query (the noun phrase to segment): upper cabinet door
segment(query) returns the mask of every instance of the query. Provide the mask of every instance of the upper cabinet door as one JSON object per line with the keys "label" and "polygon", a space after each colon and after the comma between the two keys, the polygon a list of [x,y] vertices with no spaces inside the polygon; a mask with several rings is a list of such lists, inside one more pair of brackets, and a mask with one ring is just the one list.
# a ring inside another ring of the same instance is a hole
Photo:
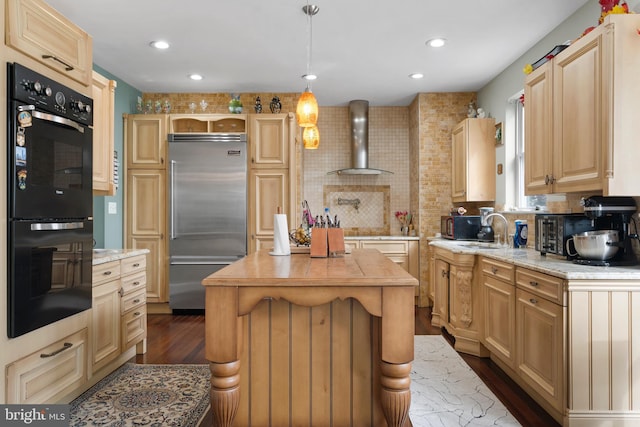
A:
{"label": "upper cabinet door", "polygon": [[250,140],[251,150],[250,167],[265,167],[269,168],[288,167],[289,161],[289,155],[288,114],[267,114],[263,115],[255,114],[250,116]]}
{"label": "upper cabinet door", "polygon": [[164,115],[129,115],[127,121],[127,142],[126,146],[127,158],[127,168],[166,169],[165,161],[167,153],[167,117]]}
{"label": "upper cabinet door", "polygon": [[552,186],[549,185],[553,175],[552,153],[553,141],[553,129],[552,125],[553,113],[552,105],[553,85],[552,74],[553,70],[552,63],[546,63],[527,76],[524,89],[526,118],[525,123],[525,142],[526,146],[525,165],[525,194],[543,194],[552,192]]}
{"label": "upper cabinet door", "polygon": [[603,136],[602,131],[603,104],[601,95],[602,45],[602,36],[598,35],[569,53],[556,57],[554,63],[553,77],[554,151],[553,155],[554,183],[554,192],[598,191],[602,189]]}
{"label": "upper cabinet door", "polygon": [[495,200],[496,183],[495,178],[495,144],[494,140],[495,122],[493,118],[467,118],[457,125],[452,132],[452,198],[453,202],[491,201]]}
{"label": "upper cabinet door", "polygon": [[93,148],[93,189],[94,195],[115,195],[114,170],[114,106],[116,82],[105,77],[94,71],[93,74],[93,88],[92,95],[94,103]]}
{"label": "upper cabinet door", "polygon": [[5,41],[7,45],[29,56],[51,68],[79,82],[85,86],[90,87],[92,83],[92,40],[89,35],[44,2],[40,0],[6,0],[7,9]]}

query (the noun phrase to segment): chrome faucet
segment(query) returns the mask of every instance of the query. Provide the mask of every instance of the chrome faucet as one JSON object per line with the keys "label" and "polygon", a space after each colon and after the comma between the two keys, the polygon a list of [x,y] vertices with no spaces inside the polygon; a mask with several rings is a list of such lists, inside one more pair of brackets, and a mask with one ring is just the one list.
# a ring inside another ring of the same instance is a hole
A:
{"label": "chrome faucet", "polygon": [[484,218],[486,222],[487,225],[490,225],[488,220],[492,217],[496,216],[502,219],[504,223],[504,241],[505,245],[508,245],[508,221],[502,214],[498,213],[490,213]]}

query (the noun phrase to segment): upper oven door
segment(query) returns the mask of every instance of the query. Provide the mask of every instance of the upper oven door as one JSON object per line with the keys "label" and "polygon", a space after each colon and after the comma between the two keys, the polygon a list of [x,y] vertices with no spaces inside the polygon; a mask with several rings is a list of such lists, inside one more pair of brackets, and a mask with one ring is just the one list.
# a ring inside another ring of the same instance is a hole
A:
{"label": "upper oven door", "polygon": [[92,216],[92,129],[65,118],[46,113],[20,102],[11,102],[9,112],[9,127],[8,144],[9,148],[10,202],[9,214],[11,218],[24,219],[51,218],[87,218]]}

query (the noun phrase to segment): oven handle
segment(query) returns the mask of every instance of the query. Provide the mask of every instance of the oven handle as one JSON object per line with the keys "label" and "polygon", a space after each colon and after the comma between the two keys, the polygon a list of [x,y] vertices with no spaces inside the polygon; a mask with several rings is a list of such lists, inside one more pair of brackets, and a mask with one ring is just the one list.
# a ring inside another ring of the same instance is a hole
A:
{"label": "oven handle", "polygon": [[35,110],[33,106],[29,105],[30,106],[19,106],[18,109],[19,111],[32,110],[31,115],[35,118],[52,122],[58,123],[73,128],[83,134],[85,130],[84,127],[69,119],[54,115],[53,114],[43,113]]}
{"label": "oven handle", "polygon": [[37,223],[31,224],[31,231],[42,231],[61,230],[65,230],[80,229],[84,228],[84,222],[69,222],[65,223]]}

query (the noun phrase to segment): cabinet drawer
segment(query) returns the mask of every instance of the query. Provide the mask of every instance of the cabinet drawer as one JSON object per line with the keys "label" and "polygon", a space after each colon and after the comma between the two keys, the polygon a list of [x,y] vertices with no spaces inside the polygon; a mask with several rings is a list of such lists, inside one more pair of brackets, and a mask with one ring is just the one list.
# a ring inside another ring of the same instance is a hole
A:
{"label": "cabinet drawer", "polygon": [[489,276],[509,282],[513,282],[514,268],[513,264],[506,263],[492,259],[488,258],[482,258],[481,264],[483,273]]}
{"label": "cabinet drawer", "polygon": [[564,305],[563,290],[563,279],[530,270],[518,268],[516,270],[516,284],[518,288],[522,289],[561,305]]}
{"label": "cabinet drawer", "polygon": [[146,305],[142,305],[134,309],[122,317],[122,340],[123,352],[146,337]]}
{"label": "cabinet drawer", "polygon": [[364,240],[360,242],[360,248],[371,249],[375,249],[379,250],[382,254],[397,254],[408,255],[408,241],[368,241]]}
{"label": "cabinet drawer", "polygon": [[6,404],[41,404],[55,401],[59,398],[82,386],[87,380],[86,364],[87,354],[87,329],[85,328],[7,366],[6,391]]}
{"label": "cabinet drawer", "polygon": [[92,282],[94,286],[105,282],[119,278],[121,272],[120,261],[114,261],[93,266],[92,270],[93,274],[92,278]]}
{"label": "cabinet drawer", "polygon": [[122,282],[122,291],[125,295],[133,291],[140,289],[146,289],[146,272],[136,274],[122,277],[121,284]]}
{"label": "cabinet drawer", "polygon": [[121,274],[124,275],[131,274],[137,272],[145,271],[146,267],[146,255],[140,255],[132,257],[128,258],[121,259]]}
{"label": "cabinet drawer", "polygon": [[122,298],[120,308],[121,306],[121,313],[124,314],[134,308],[146,304],[146,289],[140,289],[139,291],[133,292],[129,294],[125,294]]}

